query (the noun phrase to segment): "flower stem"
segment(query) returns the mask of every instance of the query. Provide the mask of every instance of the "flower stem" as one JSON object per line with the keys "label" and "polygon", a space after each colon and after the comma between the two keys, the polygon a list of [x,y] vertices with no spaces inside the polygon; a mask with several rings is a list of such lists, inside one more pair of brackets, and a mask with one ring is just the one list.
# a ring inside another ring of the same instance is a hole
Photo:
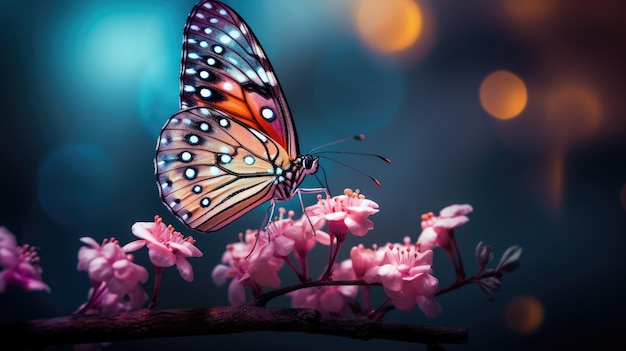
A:
{"label": "flower stem", "polygon": [[489,277],[495,277],[499,278],[502,276],[502,272],[495,270],[488,270],[481,274],[477,273],[466,279],[462,279],[458,280],[451,284],[445,287],[438,290],[435,294],[435,297],[451,291],[459,288],[468,284],[477,282],[481,279]]}
{"label": "flower stem", "polygon": [[100,298],[104,292],[105,290],[105,286],[106,286],[104,282],[98,282],[98,284],[94,286],[91,294],[90,295],[88,302],[84,304],[81,308],[73,313],[75,315],[79,315],[90,309]]}
{"label": "flower stem", "polygon": [[363,286],[361,292],[362,290],[362,294],[363,306],[365,311],[369,311],[370,309],[370,286]]}
{"label": "flower stem", "polygon": [[464,270],[462,258],[458,246],[454,237],[454,230],[450,234],[451,251],[449,252],[452,260],[453,260],[457,277],[457,281],[465,279],[466,274]]}
{"label": "flower stem", "polygon": [[363,280],[340,280],[336,281],[322,280],[310,281],[296,284],[267,292],[267,293],[257,296],[249,305],[263,307],[272,299],[296,290],[313,287],[324,286],[379,286],[383,284],[379,283],[368,283]]}
{"label": "flower stem", "polygon": [[392,305],[388,305],[391,300],[388,296],[379,307],[372,311],[367,314],[367,318],[374,320],[380,320],[386,313],[394,308]]}
{"label": "flower stem", "polygon": [[305,278],[306,278],[303,273],[298,270],[294,263],[290,258],[289,256],[282,256],[281,258],[285,261],[290,268],[295,272],[298,277],[298,279],[302,282],[306,281]]}
{"label": "flower stem", "polygon": [[148,306],[148,309],[153,309],[156,305],[156,303],[161,282],[163,267],[155,266],[155,282],[152,299]]}

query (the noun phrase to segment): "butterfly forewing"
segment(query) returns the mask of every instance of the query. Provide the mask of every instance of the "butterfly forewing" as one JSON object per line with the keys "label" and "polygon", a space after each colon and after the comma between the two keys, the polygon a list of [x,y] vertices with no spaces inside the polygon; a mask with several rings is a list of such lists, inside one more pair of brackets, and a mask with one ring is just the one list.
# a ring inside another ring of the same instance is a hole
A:
{"label": "butterfly forewing", "polygon": [[291,115],[273,69],[254,34],[240,16],[224,4],[212,1],[204,1],[195,6],[188,18],[184,33],[180,99],[182,109],[197,106],[204,106],[218,109],[235,119],[267,135],[283,147],[292,159],[296,158],[299,154],[297,137]]}
{"label": "butterfly forewing", "polygon": [[161,197],[173,213],[190,227],[205,232],[218,230],[260,204],[273,198],[276,186],[276,176],[277,168],[284,169],[289,166],[290,158],[287,151],[265,134],[237,121],[220,111],[210,108],[197,107],[179,112],[170,119],[162,130],[157,148],[156,163],[156,170]]}

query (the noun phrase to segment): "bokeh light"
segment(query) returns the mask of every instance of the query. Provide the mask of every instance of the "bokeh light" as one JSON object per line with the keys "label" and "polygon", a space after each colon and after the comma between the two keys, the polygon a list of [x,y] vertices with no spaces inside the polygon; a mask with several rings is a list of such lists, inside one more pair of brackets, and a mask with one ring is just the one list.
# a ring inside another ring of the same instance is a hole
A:
{"label": "bokeh light", "polygon": [[505,320],[508,326],[514,331],[525,334],[536,331],[542,324],[544,319],[544,311],[543,306],[539,300],[531,296],[519,296],[509,301],[505,309]]}
{"label": "bokeh light", "polygon": [[513,118],[519,115],[524,109],[526,105],[528,96],[526,87],[523,81],[516,75],[510,71],[502,70],[498,70],[488,75],[481,83],[479,94],[480,101],[484,109],[491,115],[496,118],[505,120]]}
{"label": "bokeh light", "polygon": [[368,45],[376,50],[384,52],[395,52],[403,50],[409,47],[416,42],[422,30],[422,14],[416,2],[409,0],[390,0],[383,2],[376,0],[361,0],[357,2],[355,10],[355,25],[362,40]]}
{"label": "bokeh light", "polygon": [[37,178],[37,190],[39,202],[45,213],[54,220],[60,223],[71,226],[79,226],[88,224],[106,214],[104,211],[111,205],[114,198],[114,191],[118,180],[117,171],[111,158],[99,148],[86,144],[70,144],[51,151],[39,167]]}
{"label": "bokeh light", "polygon": [[575,84],[563,84],[556,87],[546,95],[545,102],[545,120],[546,126],[554,140],[558,142],[568,143],[589,137],[597,130],[601,122],[602,112],[602,104],[597,94],[590,88],[581,84],[573,83]]}
{"label": "bokeh light", "polygon": [[513,18],[522,21],[534,21],[547,18],[557,7],[557,0],[503,0],[502,5],[507,14]]}
{"label": "bokeh light", "polygon": [[547,203],[549,208],[553,214],[557,214],[561,207],[563,198],[565,173],[565,158],[564,151],[557,149],[553,150],[551,156],[549,157],[546,172],[546,190],[545,194]]}

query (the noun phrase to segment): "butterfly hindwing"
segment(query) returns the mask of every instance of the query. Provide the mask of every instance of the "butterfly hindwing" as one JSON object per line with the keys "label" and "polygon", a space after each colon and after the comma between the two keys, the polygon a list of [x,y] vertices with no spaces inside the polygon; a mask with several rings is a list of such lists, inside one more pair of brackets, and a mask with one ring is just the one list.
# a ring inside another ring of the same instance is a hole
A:
{"label": "butterfly hindwing", "polygon": [[180,99],[182,109],[197,106],[205,106],[221,110],[233,118],[267,135],[282,146],[288,153],[292,159],[299,155],[297,136],[289,109],[272,67],[254,34],[240,16],[226,5],[213,1],[203,1],[195,6],[188,18],[184,33]]}
{"label": "butterfly hindwing", "polygon": [[260,204],[273,198],[276,185],[276,167],[287,167],[290,161],[289,156],[285,150],[268,136],[215,109],[200,107],[180,111],[170,119],[162,130],[157,149],[155,165],[161,197],[173,213],[187,225],[197,230],[208,232],[217,230],[238,218]]}

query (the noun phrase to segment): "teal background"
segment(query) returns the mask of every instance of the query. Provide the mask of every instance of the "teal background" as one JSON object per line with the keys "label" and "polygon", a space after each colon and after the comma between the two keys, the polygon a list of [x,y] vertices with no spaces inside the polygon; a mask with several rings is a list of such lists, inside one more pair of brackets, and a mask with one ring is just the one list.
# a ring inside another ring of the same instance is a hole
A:
{"label": "teal background", "polygon": [[[480,240],[495,247],[496,257],[514,243],[524,247],[521,268],[504,278],[502,290],[492,303],[473,285],[439,297],[445,313],[432,321],[418,311],[389,313],[387,321],[469,327],[470,341],[466,346],[446,346],[446,350],[580,350],[625,347],[620,333],[626,326],[623,280],[626,234],[626,106],[622,95],[626,88],[623,6],[619,1],[557,1],[557,10],[546,20],[519,24],[505,15],[500,1],[421,1],[430,9],[436,24],[432,44],[422,55],[394,57],[374,52],[360,42],[347,15],[345,1],[225,1],[249,23],[269,56],[294,115],[302,151],[353,134],[366,133],[366,141],[342,144],[331,149],[381,154],[393,159],[389,166],[372,157],[333,156],[381,180],[381,188],[352,170],[325,161],[331,191],[338,194],[344,187],[358,188],[382,208],[373,218],[376,228],[364,238],[350,238],[347,245],[398,242],[407,235],[417,239],[420,214],[460,202],[474,205],[469,223],[456,232],[468,272],[474,271],[473,249]],[[166,269],[158,308],[185,308],[227,305],[226,287],[216,287],[209,276],[227,244],[236,241],[238,232],[257,227],[266,209],[263,205],[219,232],[203,235],[184,228],[160,202],[153,172],[153,158],[158,132],[167,119],[177,111],[182,30],[195,1],[71,1],[0,1],[0,45],[2,49],[0,111],[0,223],[18,236],[18,241],[39,247],[45,282],[52,288],[52,294],[12,290],[0,295],[0,322],[70,315],[86,298],[89,282],[85,273],[76,271],[79,237],[90,236],[99,241],[112,235],[124,243],[135,239],[130,230],[134,222],[151,220],[156,213],[185,234],[194,236],[205,257],[193,259],[195,282],[185,283],[174,269]],[[541,114],[541,98],[551,85],[572,79],[591,85],[602,101],[602,119],[599,128],[564,147],[563,154],[563,189],[556,206],[549,196],[550,134],[532,124]],[[233,335],[113,343],[107,350],[184,348],[190,350],[254,347],[341,350],[351,348],[409,350],[416,345],[378,340],[366,342],[325,336],[273,333]],[[511,70],[523,79],[529,90],[529,103],[523,114],[513,121],[496,121],[483,110],[477,95],[481,80],[497,69]],[[546,317],[538,330],[522,335],[510,329],[502,317],[507,304],[519,295],[530,295],[542,303]],[[444,286],[455,278],[444,251],[436,251],[434,270]],[[146,250],[135,253],[137,262],[149,266]],[[316,264],[321,266],[327,253],[317,247]],[[274,307],[287,307],[288,298],[275,300]],[[284,282],[294,282],[287,269],[283,269]],[[308,179],[303,186],[316,187],[315,179]],[[154,272],[145,289],[151,293]],[[287,206],[298,211],[297,201]]]}

